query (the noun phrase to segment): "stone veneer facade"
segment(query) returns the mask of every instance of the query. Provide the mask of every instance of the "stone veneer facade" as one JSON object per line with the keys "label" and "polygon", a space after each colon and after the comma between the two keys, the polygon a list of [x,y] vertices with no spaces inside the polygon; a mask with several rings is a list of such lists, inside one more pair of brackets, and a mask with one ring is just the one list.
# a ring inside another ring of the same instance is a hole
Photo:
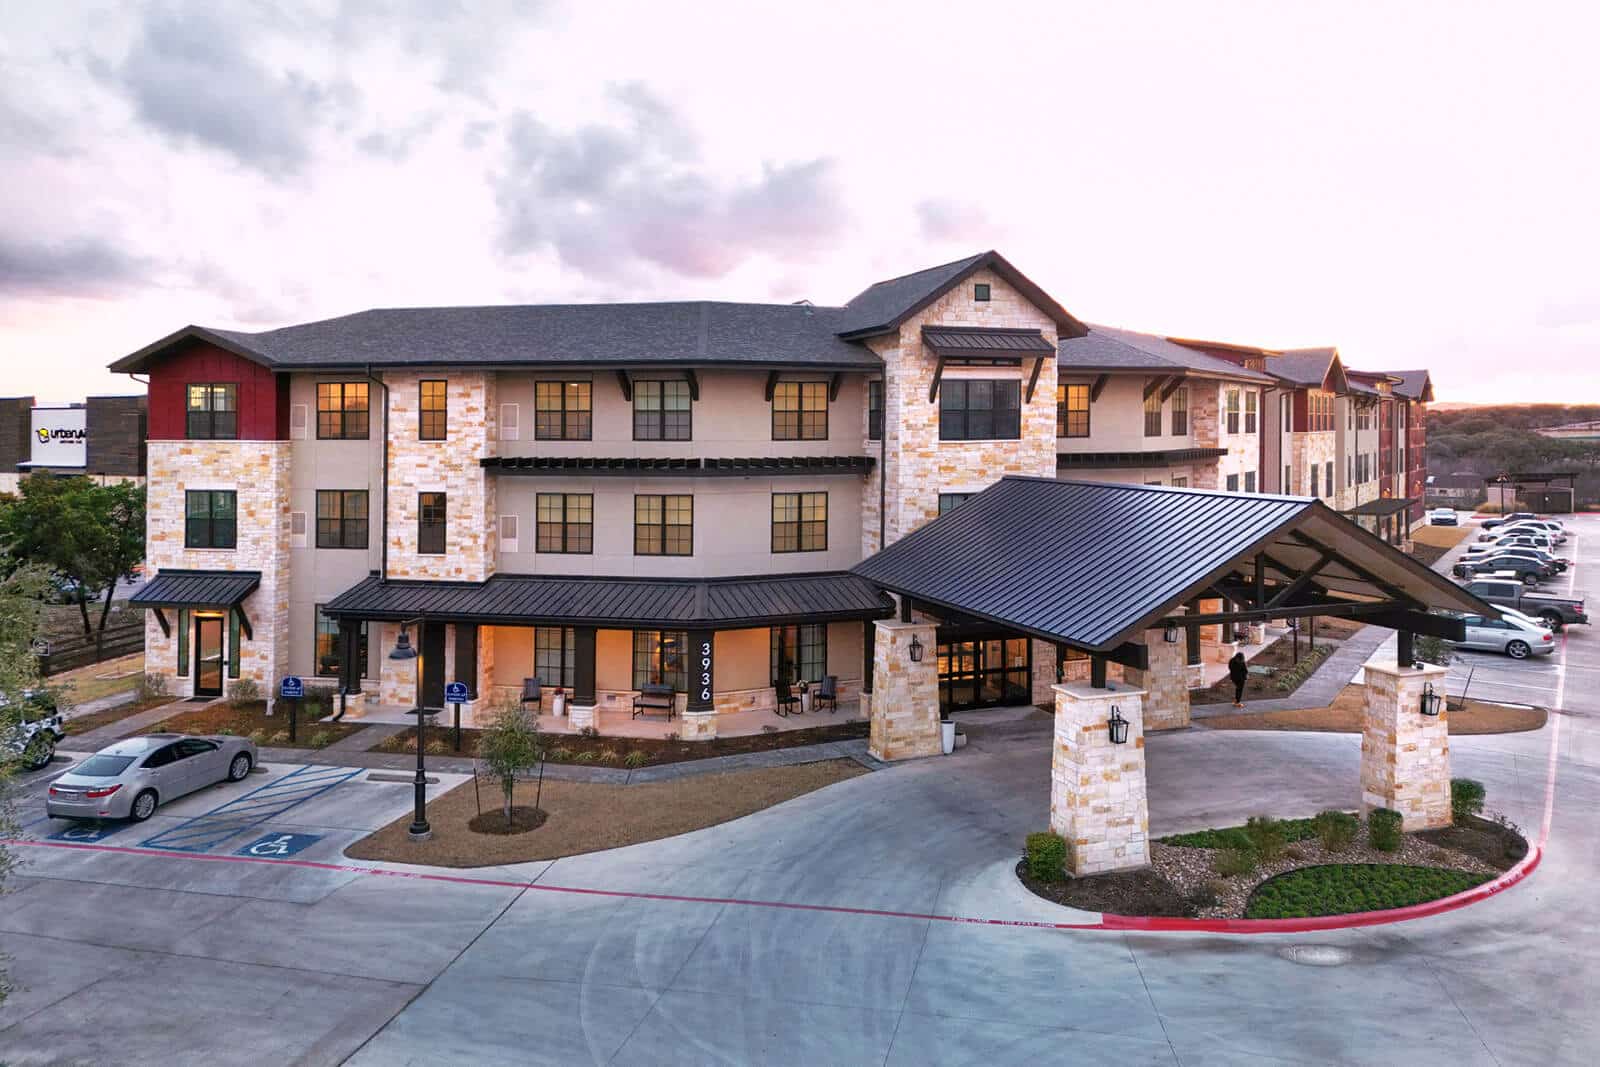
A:
{"label": "stone veneer facade", "polygon": [[[1366,663],[1361,752],[1361,786],[1364,812],[1381,807],[1400,812],[1404,831],[1436,828],[1452,824],[1448,712],[1442,700],[1447,669],[1425,664],[1403,669],[1392,660]],[[1439,716],[1424,716],[1420,710],[1423,691],[1430,682],[1442,698]]]}
{"label": "stone veneer facade", "polygon": [[[1100,690],[1078,682],[1054,686],[1056,696],[1051,779],[1050,829],[1067,841],[1068,869],[1075,877],[1149,865],[1148,817],[1142,702],[1143,693],[1137,689]],[[1108,723],[1113,706],[1130,723],[1125,744],[1111,744]]]}
{"label": "stone veneer facade", "polygon": [[[937,755],[942,751],[941,741],[936,644],[936,627],[933,623],[880,620],[875,625],[874,677],[869,752],[875,758],[886,761]],[[909,650],[913,637],[922,643],[923,655],[920,662],[912,661]]]}
{"label": "stone veneer facade", "polygon": [[[240,642],[240,678],[252,681],[271,702],[281,673],[280,650],[287,651],[289,638],[289,441],[236,440],[156,440],[148,442],[147,569],[151,574],[170,569],[260,570],[260,586],[241,604],[253,634]],[[185,493],[190,490],[233,490],[236,494],[236,546],[232,549],[193,549],[185,547]],[[194,662],[184,677],[177,674],[177,610],[165,611],[172,633],[164,634],[152,611],[146,615],[146,671],[166,677],[170,692],[179,697],[193,694]],[[224,693],[229,692],[235,681],[224,666]],[[225,661],[228,627],[224,621]]]}
{"label": "stone veneer facade", "polygon": [[1187,728],[1190,724],[1190,701],[1188,681],[1187,648],[1181,630],[1178,642],[1170,643],[1165,641],[1163,630],[1152,629],[1145,632],[1142,639],[1148,650],[1149,670],[1124,669],[1124,676],[1129,684],[1146,692],[1143,704],[1145,729],[1150,731]]}

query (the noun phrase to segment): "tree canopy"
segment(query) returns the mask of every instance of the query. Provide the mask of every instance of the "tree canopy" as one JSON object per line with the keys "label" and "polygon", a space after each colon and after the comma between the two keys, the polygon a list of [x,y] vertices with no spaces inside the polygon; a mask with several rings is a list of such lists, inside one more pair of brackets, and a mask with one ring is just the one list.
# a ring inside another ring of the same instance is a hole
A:
{"label": "tree canopy", "polygon": [[25,563],[40,564],[66,583],[65,593],[79,608],[85,635],[93,632],[88,603],[103,596],[98,628],[105,626],[117,582],[130,577],[145,553],[145,488],[125,481],[101,486],[88,477],[33,474],[21,480],[19,495],[0,504],[0,545],[4,545],[4,567],[9,571]]}

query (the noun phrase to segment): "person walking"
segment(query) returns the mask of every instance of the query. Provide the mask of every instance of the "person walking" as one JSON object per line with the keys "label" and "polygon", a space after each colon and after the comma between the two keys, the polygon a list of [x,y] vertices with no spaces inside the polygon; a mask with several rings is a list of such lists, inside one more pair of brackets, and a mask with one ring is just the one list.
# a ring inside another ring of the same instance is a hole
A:
{"label": "person walking", "polygon": [[1245,657],[1242,652],[1236,652],[1228,664],[1228,674],[1234,685],[1234,707],[1239,708],[1244,707],[1242,698],[1248,677],[1248,669]]}

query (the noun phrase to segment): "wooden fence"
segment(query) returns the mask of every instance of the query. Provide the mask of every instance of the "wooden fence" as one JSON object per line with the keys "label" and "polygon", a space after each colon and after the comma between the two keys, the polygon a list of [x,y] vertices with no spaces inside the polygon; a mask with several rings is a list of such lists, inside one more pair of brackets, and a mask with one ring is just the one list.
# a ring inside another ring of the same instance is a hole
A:
{"label": "wooden fence", "polygon": [[39,656],[41,674],[49,676],[140,651],[144,648],[144,627],[142,622],[131,625],[108,627],[105,631],[86,636],[80,634],[72,637],[53,639],[48,642],[48,652]]}

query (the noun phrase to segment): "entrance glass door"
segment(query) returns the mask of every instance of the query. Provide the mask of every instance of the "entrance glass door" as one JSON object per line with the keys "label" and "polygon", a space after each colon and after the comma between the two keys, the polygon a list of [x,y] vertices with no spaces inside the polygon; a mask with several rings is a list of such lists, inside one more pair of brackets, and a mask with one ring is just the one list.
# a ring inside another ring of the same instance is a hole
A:
{"label": "entrance glass door", "polygon": [[219,616],[196,616],[195,621],[195,643],[194,656],[195,662],[194,695],[199,696],[221,696],[223,689],[223,619]]}
{"label": "entrance glass door", "polygon": [[941,711],[994,706],[1027,704],[1031,702],[1031,643],[1025,638],[997,638],[993,639],[940,642],[938,646],[938,665]]}

